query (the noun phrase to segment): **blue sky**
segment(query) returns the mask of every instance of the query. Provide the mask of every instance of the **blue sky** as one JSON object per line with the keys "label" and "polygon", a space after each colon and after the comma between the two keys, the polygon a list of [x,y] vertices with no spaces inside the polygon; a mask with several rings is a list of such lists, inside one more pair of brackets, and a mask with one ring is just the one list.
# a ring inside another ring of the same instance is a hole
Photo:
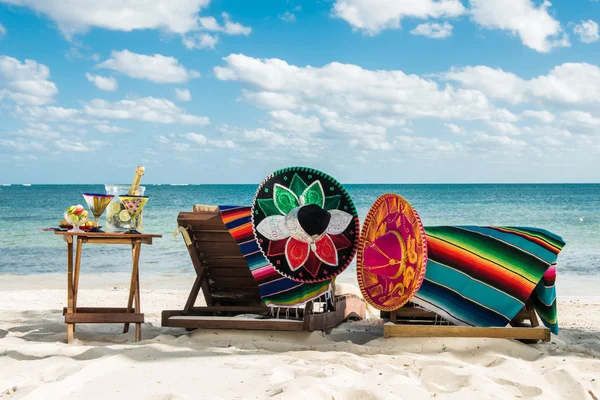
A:
{"label": "blue sky", "polygon": [[256,183],[273,170],[292,165],[310,166],[326,171],[345,183],[596,182],[600,181],[600,43],[599,39],[600,1],[463,0],[376,0],[284,1],[155,0],[150,8],[145,1],[45,0],[0,0],[0,183],[89,183],[128,182],[138,164],[146,165],[146,183]]}

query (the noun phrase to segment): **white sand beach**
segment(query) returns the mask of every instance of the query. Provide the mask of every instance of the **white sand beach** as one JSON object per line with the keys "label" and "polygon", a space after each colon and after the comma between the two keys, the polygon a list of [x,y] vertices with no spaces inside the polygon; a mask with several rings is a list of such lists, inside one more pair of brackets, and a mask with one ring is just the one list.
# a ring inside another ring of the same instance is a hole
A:
{"label": "white sand beach", "polygon": [[[34,277],[6,279],[0,290],[0,398],[21,399],[138,399],[378,399],[521,399],[529,398],[594,400],[594,396],[600,396],[600,297],[560,297],[559,304],[561,333],[549,343],[530,345],[503,339],[447,339],[437,338],[383,339],[381,321],[341,325],[329,335],[319,333],[248,332],[217,330],[187,332],[183,329],[160,328],[160,310],[182,307],[187,296],[186,280],[172,282],[173,289],[165,289],[166,282],[142,285],[142,310],[146,316],[142,342],[135,342],[133,331],[123,336],[120,325],[78,325],[75,343],[65,344],[66,329],[61,312],[66,296],[63,284],[56,279]],[[109,279],[91,281],[86,277],[81,284],[79,306],[121,306],[126,302],[127,290]]]}

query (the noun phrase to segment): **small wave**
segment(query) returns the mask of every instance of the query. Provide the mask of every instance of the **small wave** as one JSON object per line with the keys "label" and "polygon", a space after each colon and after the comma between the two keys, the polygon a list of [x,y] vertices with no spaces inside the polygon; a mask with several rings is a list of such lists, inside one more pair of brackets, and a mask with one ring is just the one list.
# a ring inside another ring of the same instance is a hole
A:
{"label": "small wave", "polygon": [[189,184],[170,184],[170,186],[189,186]]}
{"label": "small wave", "polygon": [[27,187],[31,186],[31,184],[23,184],[23,186]]}
{"label": "small wave", "polygon": [[1,186],[8,187],[12,186],[10,185],[12,184],[1,184]]}

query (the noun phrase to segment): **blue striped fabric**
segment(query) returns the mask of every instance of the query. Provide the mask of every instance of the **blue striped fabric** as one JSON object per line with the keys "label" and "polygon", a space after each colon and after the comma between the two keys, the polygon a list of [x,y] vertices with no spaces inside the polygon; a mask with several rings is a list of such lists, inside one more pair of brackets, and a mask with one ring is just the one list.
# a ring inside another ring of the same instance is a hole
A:
{"label": "blue striped fabric", "polygon": [[542,229],[518,227],[455,226],[451,227],[425,227],[428,240],[428,262],[423,284],[411,302],[435,312],[449,321],[458,325],[483,326],[507,326],[525,305],[526,300],[530,299],[542,322],[554,333],[558,334],[555,281],[555,265],[558,255],[565,243],[560,237]]}

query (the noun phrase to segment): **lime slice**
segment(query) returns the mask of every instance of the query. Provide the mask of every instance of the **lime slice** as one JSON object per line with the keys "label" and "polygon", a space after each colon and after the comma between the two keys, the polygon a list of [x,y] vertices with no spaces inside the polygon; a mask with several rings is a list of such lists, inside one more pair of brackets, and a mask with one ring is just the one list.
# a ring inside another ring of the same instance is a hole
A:
{"label": "lime slice", "polygon": [[112,202],[109,207],[109,210],[111,214],[117,214],[120,212],[121,208],[121,203],[117,202]]}
{"label": "lime slice", "polygon": [[123,210],[119,212],[119,218],[121,221],[126,222],[130,220],[131,218],[128,211],[127,210]]}

